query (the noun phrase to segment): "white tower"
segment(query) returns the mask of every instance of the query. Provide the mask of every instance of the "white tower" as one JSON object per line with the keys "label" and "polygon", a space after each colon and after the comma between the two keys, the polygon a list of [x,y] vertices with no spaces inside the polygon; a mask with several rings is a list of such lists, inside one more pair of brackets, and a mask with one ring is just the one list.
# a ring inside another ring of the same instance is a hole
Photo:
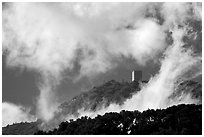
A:
{"label": "white tower", "polygon": [[132,73],[132,82],[135,81],[142,81],[142,71],[137,71],[133,70]]}
{"label": "white tower", "polygon": [[134,71],[132,71],[132,81],[134,81],[134,75],[135,77],[134,72]]}

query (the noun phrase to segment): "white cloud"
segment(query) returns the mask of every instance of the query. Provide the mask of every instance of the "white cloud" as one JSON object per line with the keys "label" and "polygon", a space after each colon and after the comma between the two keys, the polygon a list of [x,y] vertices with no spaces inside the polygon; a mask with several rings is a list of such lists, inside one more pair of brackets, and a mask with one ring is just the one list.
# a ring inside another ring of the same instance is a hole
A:
{"label": "white cloud", "polygon": [[155,76],[151,78],[147,84],[143,85],[141,90],[137,93],[133,95],[130,99],[126,100],[123,105],[120,106],[116,104],[111,104],[107,107],[103,107],[103,108],[94,112],[90,110],[91,111],[84,111],[83,109],[79,110],[80,116],[86,115],[90,117],[94,117],[99,114],[103,115],[107,112],[119,112],[122,110],[127,110],[132,111],[136,110],[143,111],[148,109],[152,109],[165,108],[173,105],[184,104],[195,104],[200,101],[192,98],[190,93],[187,91],[180,96],[173,98],[169,98],[172,93],[177,93],[176,89],[181,82],[194,78],[202,74],[202,57],[194,55],[193,51],[190,49],[186,49],[184,50],[182,38],[186,34],[185,30],[176,28],[173,32],[173,37],[174,43],[165,50],[164,57],[161,61],[161,66],[159,72]]}
{"label": "white cloud", "polygon": [[37,119],[34,116],[29,113],[29,109],[26,108],[22,106],[13,104],[14,103],[4,102],[2,104],[2,125],[3,127],[9,125],[7,124],[12,125],[13,123],[24,122],[29,122],[34,121]]}
{"label": "white cloud", "polygon": [[185,35],[185,31],[181,29],[176,28],[173,32],[173,38],[174,42],[172,46],[168,47],[164,54],[165,56],[163,60],[161,60],[161,66],[159,71],[158,74],[151,78],[148,83],[143,87],[139,93],[134,95],[131,99],[126,101],[124,107],[124,109],[133,110],[137,109],[142,111],[147,109],[150,108],[150,109],[165,108],[169,106],[178,104],[183,103],[197,103],[197,100],[195,99],[190,98],[189,94],[183,94],[181,100],[178,100],[174,99],[174,103],[170,101],[169,97],[174,91],[175,93],[175,88],[182,82],[193,78],[201,74],[202,74],[202,58],[199,56],[194,56],[194,55],[191,49],[185,49],[185,51],[183,47],[184,43],[182,41],[183,36]]}
{"label": "white cloud", "polygon": [[[134,4],[128,3],[124,4],[116,3],[109,4],[99,3],[98,4],[94,3],[87,4],[73,3],[54,4],[46,3],[12,3],[9,7],[3,11],[3,50],[8,50],[7,62],[8,66],[13,67],[21,66],[41,73],[43,81],[39,86],[41,90],[38,103],[39,110],[43,111],[50,112],[50,117],[46,116],[46,114],[39,112],[40,116],[39,117],[47,121],[52,118],[56,107],[49,108],[48,105],[55,106],[59,103],[50,99],[56,98],[54,92],[55,88],[61,79],[61,74],[65,69],[73,70],[73,64],[77,57],[76,51],[81,48],[82,54],[78,62],[81,68],[78,76],[77,77],[78,79],[85,76],[90,77],[96,76],[100,73],[104,73],[118,65],[113,60],[113,59],[122,55],[133,58],[139,63],[144,65],[146,61],[154,58],[165,46],[165,35],[161,31],[159,25],[152,20],[144,19],[144,13],[146,9],[146,3]],[[125,29],[125,26],[130,25],[134,25],[135,29],[129,30]],[[144,40],[148,38],[148,42]]]}
{"label": "white cloud", "polygon": [[[184,47],[183,36],[187,36],[191,35],[187,33],[188,28],[186,21],[188,19],[197,20],[201,20],[200,16],[200,12],[201,8],[194,5],[190,5],[185,3],[165,3],[162,8],[162,12],[165,19],[164,23],[160,28],[158,25],[154,26],[151,21],[148,25],[144,25],[144,31],[142,27],[138,28],[142,30],[140,36],[144,35],[147,39],[142,37],[142,40],[135,38],[138,43],[151,43],[155,43],[148,47],[141,47],[135,50],[134,53],[137,53],[138,50],[142,52],[144,48],[144,52],[152,52],[153,50],[147,50],[150,48],[155,48],[153,45],[158,43],[159,40],[153,36],[149,38],[146,37],[150,31],[162,32],[162,27],[165,30],[170,30],[172,33],[173,44],[167,47],[163,53],[163,57],[159,59],[161,64],[160,69],[156,75],[152,77],[146,85],[143,85],[141,90],[130,99],[129,99],[121,106],[112,103],[109,107],[105,107],[95,112],[84,112],[83,109],[79,111],[81,115],[87,115],[93,117],[97,116],[97,114],[103,114],[110,111],[114,111],[118,112],[124,109],[127,110],[138,110],[142,111],[151,108],[149,109],[165,108],[172,105],[198,103],[198,100],[192,98],[190,93],[185,93],[180,96],[176,98],[169,98],[172,93],[177,91],[176,89],[180,83],[186,80],[192,79],[202,74],[202,58],[200,55],[196,55],[192,49]],[[191,8],[196,8],[196,10],[194,9],[191,11],[196,11],[192,14],[189,14]],[[164,47],[156,45],[161,48],[157,48],[155,50],[159,50],[159,49]],[[182,28],[178,27],[183,24]],[[144,60],[144,57],[141,58]],[[144,34],[147,33],[147,35]]]}
{"label": "white cloud", "polygon": [[[37,105],[38,109],[38,117],[46,121],[51,120],[57,110],[58,101],[55,93],[55,89],[62,79],[62,72],[66,70],[73,71],[74,63],[77,59],[80,66],[80,71],[77,77],[73,77],[74,80],[84,77],[92,77],[96,76],[100,73],[104,73],[113,68],[117,65],[113,58],[120,58],[122,54],[125,58],[132,58],[141,65],[146,65],[147,61],[154,60],[158,60],[157,55],[163,52],[168,46],[165,41],[166,36],[165,31],[173,28],[192,16],[188,14],[191,8],[195,8],[195,15],[197,19],[200,15],[200,7],[187,3],[164,3],[159,4],[143,3],[55,3],[12,3],[7,8],[3,10],[3,51],[8,50],[7,65],[11,67],[16,67],[20,66],[30,70],[34,70],[40,73],[42,77],[42,82],[38,85],[41,92],[39,96]],[[156,19],[146,18],[146,11],[154,11],[158,7],[165,21],[163,25],[158,24]],[[81,52],[80,57],[78,56],[77,52],[80,48]],[[161,64],[161,72],[165,65]],[[133,29],[126,29],[130,25]]]}

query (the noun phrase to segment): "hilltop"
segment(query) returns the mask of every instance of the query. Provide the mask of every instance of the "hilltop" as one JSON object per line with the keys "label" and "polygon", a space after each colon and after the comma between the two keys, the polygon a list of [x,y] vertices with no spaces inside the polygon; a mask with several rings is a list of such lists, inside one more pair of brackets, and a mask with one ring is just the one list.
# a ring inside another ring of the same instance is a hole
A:
{"label": "hilltop", "polygon": [[[84,108],[84,110],[94,111],[101,108],[103,106],[108,106],[112,103],[122,105],[124,101],[131,97],[140,90],[140,84],[144,84],[148,82],[146,81],[140,82],[140,83],[136,81],[130,83],[126,82],[122,82],[122,83],[112,80],[100,86],[96,87],[94,87],[89,91],[81,93],[80,95],[75,97],[71,100],[66,101],[59,106],[59,108],[63,111],[55,116],[60,118],[60,115],[75,115],[76,117],[79,115],[78,112],[79,109]],[[29,123],[28,122],[22,123],[16,123],[2,128],[3,134],[33,134],[37,132],[39,128],[40,123],[41,123],[39,119],[37,122],[33,122]],[[202,103],[202,85],[194,81],[185,81],[178,86],[177,91],[172,94],[171,97],[178,96],[182,94],[183,92],[192,94],[192,97],[198,99],[200,104]],[[196,105],[182,105],[178,107],[180,110],[183,106],[184,107],[183,109],[188,108]],[[200,115],[201,113],[201,108],[199,108],[199,112],[197,109],[196,111],[198,112],[192,112],[192,115]],[[157,112],[153,110],[147,112],[154,116],[154,113],[161,112],[157,110]],[[50,132],[50,134],[59,134],[59,130],[55,129],[57,130]],[[121,112],[119,113],[106,113],[104,116],[113,114],[117,115],[121,114]],[[81,118],[81,120],[89,121],[90,118]],[[182,134],[181,131],[177,132],[178,131],[172,132],[176,134]],[[141,113],[139,111],[136,110],[134,111],[142,115],[145,113]],[[80,132],[78,133],[84,134],[88,133],[88,131],[86,132]],[[165,109],[162,111],[169,111],[170,108]],[[132,112],[124,111],[130,114],[134,112]],[[58,126],[61,122],[63,121],[58,121]],[[99,133],[91,133],[94,134],[103,134],[98,132]],[[170,128],[171,129],[164,129],[167,130],[175,130]],[[41,131],[37,133],[41,134],[43,132]],[[136,134],[136,131],[131,134]],[[189,115],[186,119],[190,118]],[[173,108],[177,108],[175,105]],[[173,115],[174,112],[173,111],[171,115]],[[118,123],[120,120],[122,119],[118,119]],[[102,118],[103,120],[103,116],[100,116]],[[74,131],[73,135],[76,132]],[[198,107],[200,106],[202,105],[198,105]],[[111,134],[113,134],[112,131]],[[125,134],[124,131],[123,134]]]}

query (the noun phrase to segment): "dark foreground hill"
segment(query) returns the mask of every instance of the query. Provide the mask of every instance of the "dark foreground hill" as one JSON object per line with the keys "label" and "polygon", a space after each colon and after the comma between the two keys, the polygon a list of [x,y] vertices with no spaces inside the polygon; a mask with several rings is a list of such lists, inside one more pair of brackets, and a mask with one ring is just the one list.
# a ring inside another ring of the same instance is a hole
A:
{"label": "dark foreground hill", "polygon": [[135,111],[124,111],[124,110],[119,113],[114,112],[107,113],[103,116],[99,115],[93,119],[86,117],[81,117],[74,121],[72,120],[64,122],[60,124],[58,129],[54,129],[53,131],[44,132],[39,130],[36,134],[43,135],[123,135],[130,134],[135,135],[133,134],[139,135],[137,134],[143,135],[143,134],[147,135],[152,134],[162,134],[160,135],[168,134],[166,135],[172,134],[181,135],[185,134],[190,135],[202,135],[202,105],[187,105],[181,104],[183,105],[173,106],[166,109],[148,110],[143,112]]}
{"label": "dark foreground hill", "polygon": [[29,134],[46,135],[44,134],[53,135],[66,135],[64,134],[73,135],[99,135],[103,134],[107,135],[130,134],[143,134],[147,135],[151,134],[160,135],[168,135],[172,134],[181,135],[185,134],[188,135],[202,135],[202,105],[197,105],[191,104],[187,105],[181,104],[183,105],[173,106],[166,109],[147,110],[142,113],[136,110],[134,111],[124,111],[124,110],[119,113],[112,112],[104,114],[103,116],[99,115],[92,119],[85,116],[77,119],[78,120],[72,120],[61,123],[58,128],[51,131],[46,132],[42,131],[38,131],[36,122],[28,123],[22,123],[16,124],[9,126],[3,128],[3,135],[10,134]]}

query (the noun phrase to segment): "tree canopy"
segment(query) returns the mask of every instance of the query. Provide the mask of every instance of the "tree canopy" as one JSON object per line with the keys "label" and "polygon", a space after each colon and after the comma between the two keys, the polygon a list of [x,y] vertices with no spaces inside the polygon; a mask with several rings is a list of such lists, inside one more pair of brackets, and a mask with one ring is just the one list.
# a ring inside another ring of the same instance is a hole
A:
{"label": "tree canopy", "polygon": [[140,135],[161,134],[167,135],[171,134],[182,135],[182,134],[201,135],[202,133],[202,105],[187,105],[181,104],[183,105],[173,106],[166,109],[148,110],[143,112],[135,111],[126,111],[124,110],[119,113],[113,112],[107,113],[102,116],[100,115],[92,119],[86,116],[73,120],[62,122],[59,127],[51,131],[39,131],[34,134],[41,135],[124,135],[128,134],[132,135],[136,134]]}

